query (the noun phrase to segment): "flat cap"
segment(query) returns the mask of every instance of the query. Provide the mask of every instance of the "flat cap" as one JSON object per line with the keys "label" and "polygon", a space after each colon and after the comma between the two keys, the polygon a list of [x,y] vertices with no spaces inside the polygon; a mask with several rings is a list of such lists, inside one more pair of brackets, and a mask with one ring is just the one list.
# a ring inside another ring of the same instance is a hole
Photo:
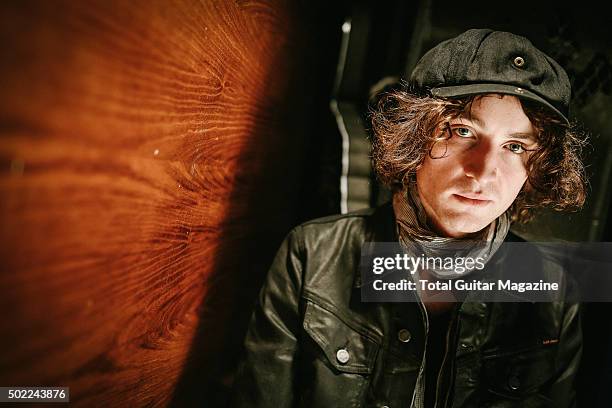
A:
{"label": "flat cap", "polygon": [[534,46],[527,38],[507,32],[484,29],[471,29],[457,36],[442,42],[430,50],[419,60],[410,77],[410,82],[422,89],[429,89],[433,96],[448,97],[457,97],[489,93],[497,93],[514,95],[520,98],[538,102],[557,114],[565,123],[569,123],[568,119],[571,90],[570,82],[567,74],[557,62]]}

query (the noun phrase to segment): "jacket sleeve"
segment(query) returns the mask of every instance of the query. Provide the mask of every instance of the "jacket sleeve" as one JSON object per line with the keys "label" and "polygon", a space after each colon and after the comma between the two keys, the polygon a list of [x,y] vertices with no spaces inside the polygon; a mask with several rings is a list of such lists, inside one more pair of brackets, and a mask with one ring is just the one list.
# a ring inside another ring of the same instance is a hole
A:
{"label": "jacket sleeve", "polygon": [[275,257],[259,295],[258,301],[251,318],[244,343],[245,353],[239,365],[230,400],[230,407],[269,407],[278,408],[292,406],[297,346],[297,338],[301,324],[299,316],[299,301],[302,282],[302,263],[300,256],[302,249],[299,232],[301,227],[296,227],[285,239]]}
{"label": "jacket sleeve", "polygon": [[569,304],[565,312],[559,343],[559,353],[557,357],[557,367],[555,380],[551,387],[551,399],[555,401],[555,407],[576,407],[576,375],[580,364],[582,352],[581,308],[579,303]]}

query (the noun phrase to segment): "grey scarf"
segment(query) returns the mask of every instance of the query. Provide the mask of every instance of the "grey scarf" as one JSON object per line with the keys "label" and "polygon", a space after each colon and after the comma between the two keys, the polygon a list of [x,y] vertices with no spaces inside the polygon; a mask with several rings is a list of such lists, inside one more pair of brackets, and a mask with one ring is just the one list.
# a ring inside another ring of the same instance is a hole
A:
{"label": "grey scarf", "polygon": [[[399,240],[406,251],[413,256],[438,257],[470,257],[474,259],[479,257],[486,260],[490,259],[501,245],[507,235],[510,225],[510,219],[507,213],[504,213],[476,235],[467,239],[460,239],[441,237],[431,229],[428,223],[426,213],[421,203],[415,182],[411,181],[407,188],[394,194],[393,199],[393,207],[396,218]],[[467,275],[475,269],[466,269],[464,273],[459,274],[453,270],[433,267],[426,270],[438,279],[454,279]]]}

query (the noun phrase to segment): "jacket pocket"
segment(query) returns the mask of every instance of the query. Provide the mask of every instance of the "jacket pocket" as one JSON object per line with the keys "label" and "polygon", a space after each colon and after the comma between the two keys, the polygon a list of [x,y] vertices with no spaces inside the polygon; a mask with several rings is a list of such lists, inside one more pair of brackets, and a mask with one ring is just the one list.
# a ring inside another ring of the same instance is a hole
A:
{"label": "jacket pocket", "polygon": [[523,401],[528,400],[541,402],[538,406],[546,406],[546,399],[541,393],[548,384],[554,380],[556,366],[555,361],[557,350],[556,345],[548,346],[537,345],[533,347],[494,353],[489,355],[485,354],[483,358],[483,377],[488,389],[489,393],[507,400]]}
{"label": "jacket pocket", "polygon": [[349,319],[342,319],[335,314],[313,302],[307,300],[303,326],[305,331],[320,348],[325,356],[330,366],[340,372],[362,374],[368,374],[372,372],[379,347],[378,343],[365,329],[347,321]]}
{"label": "jacket pocket", "polygon": [[302,407],[359,407],[363,406],[379,348],[379,343],[363,328],[346,318],[342,318],[336,313],[308,300],[306,306],[303,324],[305,337],[301,340],[298,393],[300,397],[297,406]]}

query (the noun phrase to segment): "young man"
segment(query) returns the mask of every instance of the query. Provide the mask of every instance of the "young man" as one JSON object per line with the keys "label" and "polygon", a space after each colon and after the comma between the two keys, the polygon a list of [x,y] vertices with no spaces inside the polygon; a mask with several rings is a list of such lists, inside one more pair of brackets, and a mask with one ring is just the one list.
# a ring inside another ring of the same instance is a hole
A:
{"label": "young man", "polygon": [[492,260],[502,242],[520,240],[509,232],[510,223],[528,221],[533,208],[550,207],[560,210],[580,207],[586,198],[582,168],[576,152],[581,141],[567,121],[570,86],[565,70],[521,36],[488,30],[470,30],[437,46],[421,58],[410,79],[409,90],[399,90],[382,98],[372,116],[374,167],[380,180],[394,191],[393,202],[376,209],[310,221],[294,229],[282,244],[263,288],[245,340],[246,356],[239,369],[233,395],[233,406],[282,407],[296,406],[313,407],[566,407],[575,405],[574,379],[581,355],[581,336],[578,305],[559,302],[523,303],[467,302],[435,302],[430,292],[423,290],[417,303],[364,302],[361,298],[360,256],[364,242],[400,242],[405,248],[415,244],[438,245],[452,240],[485,242]]}

